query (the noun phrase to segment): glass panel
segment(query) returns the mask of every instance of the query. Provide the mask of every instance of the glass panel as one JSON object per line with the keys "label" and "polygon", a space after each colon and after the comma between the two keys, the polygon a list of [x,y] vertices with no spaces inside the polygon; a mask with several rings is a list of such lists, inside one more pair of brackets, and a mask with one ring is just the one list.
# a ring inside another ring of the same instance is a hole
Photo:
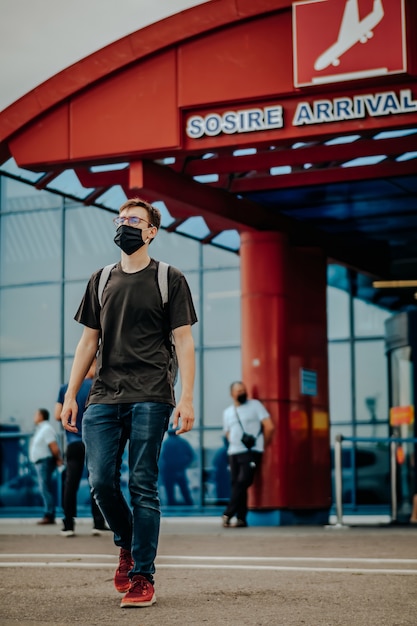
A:
{"label": "glass panel", "polygon": [[83,282],[67,283],[65,286],[64,299],[65,297],[64,316],[64,349],[66,355],[73,354],[83,331],[83,326],[74,320],[74,316],[77,311],[85,291],[87,281],[81,281]]}
{"label": "glass panel", "polygon": [[149,248],[150,254],[154,259],[162,260],[176,267],[184,272],[191,269],[196,269],[199,267],[200,245],[199,243],[183,236],[177,235],[160,230],[157,236]]}
{"label": "glass panel", "polygon": [[238,270],[226,270],[219,272],[208,271],[203,275],[204,285],[204,294],[203,298],[204,308],[204,343],[208,346],[216,346],[223,345],[231,346],[240,344],[240,274]]}
{"label": "glass panel", "polygon": [[392,406],[405,406],[412,405],[414,401],[413,396],[413,383],[412,379],[413,375],[412,352],[410,346],[403,346],[392,351],[390,356],[391,360],[391,380]]}
{"label": "glass panel", "polygon": [[90,195],[95,188],[86,188],[82,186],[78,178],[73,170],[66,170],[51,181],[47,186],[50,189],[56,190],[62,194],[71,196],[79,199],[83,199]]}
{"label": "glass panel", "polygon": [[[58,355],[60,351],[60,311],[61,301],[59,285],[44,285],[35,287],[7,288],[0,290],[0,308],[1,312],[0,325],[0,354],[4,357],[32,357]],[[19,376],[20,381],[24,381],[26,394],[26,381],[24,377]]]}
{"label": "glass panel", "polygon": [[170,429],[165,436],[162,446],[159,466],[160,470],[159,482],[161,503],[166,506],[183,506],[188,507],[200,504],[201,480],[201,475],[199,457],[199,441],[197,431],[192,431],[186,435],[178,436]]}
{"label": "glass panel", "polygon": [[327,320],[328,336],[329,340],[334,339],[341,339],[349,337],[349,294],[346,292],[340,289],[332,287],[327,287]]}
{"label": "glass panel", "polygon": [[116,186],[111,187],[98,197],[97,202],[105,207],[118,211],[120,206],[128,199],[122,187],[118,185],[114,185]]}
{"label": "glass panel", "polygon": [[350,278],[349,277],[347,268],[336,264],[328,264],[327,269],[327,281],[328,285],[345,291],[349,291]]}
{"label": "glass panel", "polygon": [[36,409],[42,407],[48,409],[51,415],[50,420],[59,433],[60,427],[53,417],[54,408],[60,384],[59,375],[60,368],[58,359],[45,360],[19,361],[0,364],[0,412],[2,424],[18,424],[22,433],[32,433],[34,429],[33,417]]}
{"label": "glass panel", "polygon": [[223,268],[240,267],[240,258],[237,254],[219,249],[209,245],[202,246],[203,256],[203,263],[205,268]]}
{"label": "glass panel", "polygon": [[223,410],[231,404],[230,391],[230,385],[233,381],[241,379],[241,356],[240,347],[236,347],[225,350],[219,349],[207,350],[204,354],[204,426],[215,427],[222,429]]}
{"label": "glass panel", "polygon": [[203,479],[204,503],[208,505],[223,505],[230,499],[230,474],[227,451],[227,440],[221,429],[204,432],[203,445]]}
{"label": "glass panel", "polygon": [[2,184],[3,192],[1,208],[3,212],[29,211],[43,209],[58,209],[62,207],[63,199],[59,196],[43,190],[36,190],[32,185],[20,182],[10,178],[2,177]]}
{"label": "glass panel", "polygon": [[380,341],[364,341],[356,342],[355,347],[355,355],[356,373],[355,377],[356,393],[356,418],[358,422],[370,421],[369,436],[376,436],[378,421],[385,425],[385,431],[384,436],[388,436],[388,388],[387,359],[384,353],[384,340]]}
{"label": "glass panel", "polygon": [[353,428],[351,424],[344,425],[336,424],[330,426],[330,437],[331,447],[334,448],[335,439],[337,435],[341,435],[345,437],[349,437],[353,436]]}
{"label": "glass panel", "polygon": [[189,218],[184,222],[176,229],[178,233],[182,233],[193,237],[198,239],[202,239],[206,237],[210,234],[210,230],[207,225],[203,217],[199,216]]}
{"label": "glass panel", "polygon": [[6,285],[55,280],[59,280],[61,276],[61,250],[62,246],[61,225],[61,211],[42,211],[29,213],[25,212],[1,216],[1,260],[0,277],[1,283]]}
{"label": "glass panel", "polygon": [[381,420],[379,423],[363,424],[358,424],[356,428],[356,436],[361,437],[379,437],[383,438],[389,436],[389,426],[388,421],[383,422]]}
{"label": "glass panel", "polygon": [[391,316],[391,312],[355,298],[354,301],[354,328],[355,336],[384,336],[385,329],[384,322]]}
{"label": "glass panel", "polygon": [[106,211],[93,207],[80,206],[75,208],[67,208],[65,214],[66,233],[65,242],[65,274],[67,279],[88,279],[93,272],[110,263],[120,260],[120,251],[113,242],[115,231],[112,221],[113,215]]}
{"label": "glass panel", "polygon": [[44,176],[44,172],[34,172],[19,167],[16,162],[14,158],[10,158],[10,159],[0,165],[0,172],[12,175],[29,182],[33,184],[40,180]]}
{"label": "glass panel", "polygon": [[197,348],[200,344],[200,339],[202,328],[203,322],[201,318],[201,310],[199,288],[199,272],[185,272],[184,274],[188,283],[192,296],[192,298],[198,319],[198,322],[192,326],[192,331],[195,345]]}
{"label": "glass panel", "polygon": [[351,368],[350,347],[348,343],[340,343],[334,344],[330,343],[328,347],[329,369],[329,392],[330,420],[332,425],[342,422],[351,422],[352,418],[352,400],[351,377]]}

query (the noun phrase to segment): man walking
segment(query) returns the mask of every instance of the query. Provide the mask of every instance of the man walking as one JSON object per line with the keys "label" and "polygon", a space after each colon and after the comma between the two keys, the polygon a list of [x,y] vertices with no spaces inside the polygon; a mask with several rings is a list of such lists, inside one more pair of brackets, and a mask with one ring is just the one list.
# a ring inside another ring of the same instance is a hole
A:
{"label": "man walking", "polygon": [[[271,442],[274,430],[274,425],[265,407],[257,400],[248,398],[246,387],[243,382],[233,382],[230,391],[233,402],[223,413],[223,423],[225,434],[229,442],[228,452],[231,477],[231,497],[222,518],[223,527],[231,527],[231,518],[236,517],[235,527],[247,527],[246,519],[248,510],[247,501],[247,491],[253,482],[256,471],[260,464],[264,447]],[[241,440],[244,433],[253,437],[251,448],[249,450]]]}
{"label": "man walking", "polygon": [[[119,565],[114,578],[116,590],[125,593],[120,606],[149,606],[155,602],[154,576],[160,524],[160,505],[158,493],[158,461],[163,437],[167,429],[173,408],[173,427],[177,429],[177,436],[190,430],[194,424],[193,392],[195,361],[191,327],[197,320],[189,288],[185,278],[179,270],[169,266],[168,281],[168,302],[164,308],[158,281],[158,262],[150,258],[148,249],[160,226],[161,216],[158,209],[139,199],[132,199],[124,203],[114,221],[117,229],[114,241],[121,249],[121,261],[112,269],[100,299],[98,289],[101,271],[95,272],[90,279],[75,319],[85,326],[76,350],[61,417],[64,428],[76,433],[77,393],[92,362],[97,353],[97,372],[83,420],[83,437],[92,492],[114,535],[115,544],[120,548]],[[123,452],[127,442],[129,454],[129,486],[132,511],[120,490],[120,471]],[[174,397],[170,337],[172,331],[181,379],[181,395],[177,404]]]}

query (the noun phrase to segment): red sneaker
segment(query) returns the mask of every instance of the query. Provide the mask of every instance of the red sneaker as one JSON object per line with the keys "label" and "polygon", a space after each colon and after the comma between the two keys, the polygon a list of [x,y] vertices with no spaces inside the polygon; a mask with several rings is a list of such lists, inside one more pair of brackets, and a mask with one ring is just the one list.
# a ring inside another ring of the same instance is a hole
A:
{"label": "red sneaker", "polygon": [[121,602],[121,607],[145,607],[153,605],[156,601],[156,597],[153,584],[145,577],[140,575],[135,575],[132,579],[130,588],[124,597]]}
{"label": "red sneaker", "polygon": [[114,585],[117,591],[121,593],[124,593],[128,591],[130,587],[130,580],[128,576],[129,571],[133,568],[133,561],[132,557],[131,552],[125,549],[120,548],[119,561],[119,565],[115,573],[114,578]]}

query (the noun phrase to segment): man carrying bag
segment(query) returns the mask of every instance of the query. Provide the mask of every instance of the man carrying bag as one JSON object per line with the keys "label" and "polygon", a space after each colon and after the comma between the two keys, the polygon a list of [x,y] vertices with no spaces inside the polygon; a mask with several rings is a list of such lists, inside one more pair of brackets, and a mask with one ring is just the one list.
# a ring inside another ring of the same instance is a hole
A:
{"label": "man carrying bag", "polygon": [[247,527],[247,491],[253,482],[257,468],[260,464],[264,447],[270,443],[274,430],[274,425],[265,407],[258,400],[248,399],[246,388],[243,382],[233,382],[230,388],[230,393],[234,403],[224,410],[223,423],[225,434],[229,441],[228,454],[231,477],[231,497],[222,517],[223,527],[231,527],[231,518],[236,517],[236,522],[232,527]]}

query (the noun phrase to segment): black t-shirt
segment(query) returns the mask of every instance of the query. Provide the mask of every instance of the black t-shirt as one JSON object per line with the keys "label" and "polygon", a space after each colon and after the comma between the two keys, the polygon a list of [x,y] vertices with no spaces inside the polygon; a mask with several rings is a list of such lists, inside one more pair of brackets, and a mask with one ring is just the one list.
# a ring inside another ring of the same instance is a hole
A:
{"label": "black t-shirt", "polygon": [[98,286],[101,269],[91,276],[81,303],[75,317],[76,321],[90,328],[100,330],[100,341],[95,379],[90,393],[89,404],[112,404],[138,402],[160,402],[175,405],[174,390],[168,371],[170,355],[167,339],[170,330],[195,323],[197,318],[186,279],[178,269],[170,266],[168,276],[168,301],[167,312],[163,307],[157,276],[157,262],[153,258],[145,269],[135,273],[124,273],[119,262],[112,270],[102,296],[102,308],[98,300]]}

